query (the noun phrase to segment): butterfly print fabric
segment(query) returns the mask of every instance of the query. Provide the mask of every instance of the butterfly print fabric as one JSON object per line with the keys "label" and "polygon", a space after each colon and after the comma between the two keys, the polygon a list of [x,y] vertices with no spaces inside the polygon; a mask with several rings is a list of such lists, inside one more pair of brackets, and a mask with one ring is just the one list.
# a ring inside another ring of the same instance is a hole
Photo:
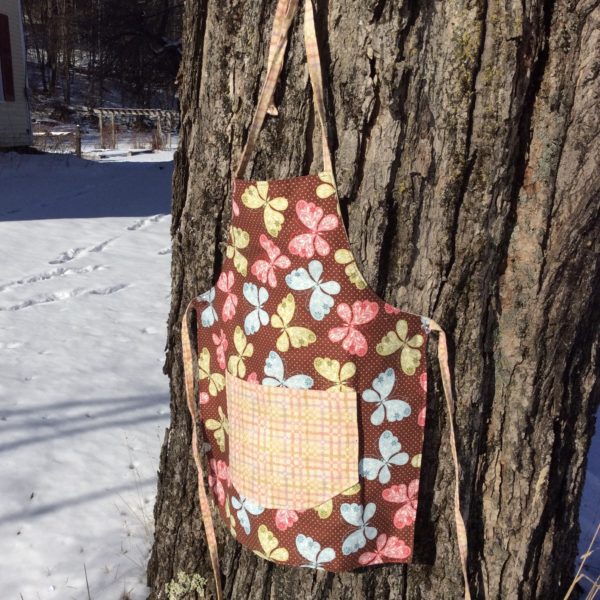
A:
{"label": "butterfly print fabric", "polygon": [[199,390],[198,403],[210,467],[209,483],[215,504],[235,539],[266,559],[283,564],[346,572],[372,563],[411,562],[423,438],[426,389],[426,343],[429,331],[427,318],[395,308],[383,301],[364,281],[354,259],[340,214],[337,194],[328,171],[315,175],[269,181],[235,180],[233,199],[238,208],[230,224],[226,256],[214,287],[196,300]]}

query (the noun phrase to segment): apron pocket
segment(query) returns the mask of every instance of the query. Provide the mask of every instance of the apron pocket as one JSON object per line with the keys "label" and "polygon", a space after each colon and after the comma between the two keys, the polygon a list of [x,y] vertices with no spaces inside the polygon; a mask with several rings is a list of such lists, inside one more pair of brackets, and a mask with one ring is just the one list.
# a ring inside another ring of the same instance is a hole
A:
{"label": "apron pocket", "polygon": [[358,445],[357,400],[356,391],[311,390],[267,386],[243,380],[226,372],[227,413],[229,424],[229,470],[232,482],[238,493],[263,507],[301,510],[316,507],[358,483]]}

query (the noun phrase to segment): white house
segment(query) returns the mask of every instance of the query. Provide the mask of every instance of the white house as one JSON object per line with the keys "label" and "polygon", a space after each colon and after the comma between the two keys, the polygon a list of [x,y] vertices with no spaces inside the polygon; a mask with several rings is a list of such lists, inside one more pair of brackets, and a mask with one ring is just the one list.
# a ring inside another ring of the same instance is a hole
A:
{"label": "white house", "polygon": [[30,112],[27,92],[25,46],[23,28],[23,23],[20,0],[0,0],[0,147],[26,146],[32,144],[32,138]]}

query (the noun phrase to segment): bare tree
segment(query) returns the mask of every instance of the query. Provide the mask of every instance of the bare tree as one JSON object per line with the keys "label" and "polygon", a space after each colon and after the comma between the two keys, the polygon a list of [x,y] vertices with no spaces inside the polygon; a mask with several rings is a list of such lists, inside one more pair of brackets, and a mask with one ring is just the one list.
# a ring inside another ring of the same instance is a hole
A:
{"label": "bare tree", "polygon": [[[395,304],[433,317],[449,332],[456,383],[459,452],[463,470],[461,492],[469,534],[469,574],[475,599],[561,599],[572,576],[578,536],[578,508],[599,396],[598,293],[600,278],[600,172],[599,5],[598,1],[528,0],[523,3],[390,2],[385,0],[318,0],[317,16],[338,189],[351,242],[368,282]],[[188,300],[210,287],[229,219],[230,173],[238,158],[263,75],[274,0],[187,0],[184,23],[184,54],[179,76],[183,131],[174,174],[172,279],[173,287],[166,369],[172,384],[172,418],[161,451],[154,546],[147,573],[153,599],[165,598],[164,587],[180,570],[212,576],[197,505],[196,473],[190,450],[190,420],[183,393],[179,322]],[[418,512],[416,546],[421,548],[421,564],[385,567],[340,575],[276,566],[244,550],[220,527],[223,579],[226,598],[430,599],[462,597],[462,585],[452,525],[452,473],[438,372],[433,371],[427,434],[432,441],[424,458],[421,484],[425,491]],[[281,115],[267,120],[250,176],[264,180],[314,172],[319,160],[300,26],[297,16],[277,97]]]}
{"label": "bare tree", "polygon": [[175,78],[179,66],[182,4],[177,0],[141,0],[132,4],[114,0],[24,0],[27,33],[31,44],[35,50],[42,81],[43,91],[53,95],[61,92],[65,102],[70,104],[75,71],[84,72],[89,83],[88,104],[94,106],[102,103],[105,97],[105,86],[109,80],[114,91],[120,92],[123,102],[141,106],[174,106]]}

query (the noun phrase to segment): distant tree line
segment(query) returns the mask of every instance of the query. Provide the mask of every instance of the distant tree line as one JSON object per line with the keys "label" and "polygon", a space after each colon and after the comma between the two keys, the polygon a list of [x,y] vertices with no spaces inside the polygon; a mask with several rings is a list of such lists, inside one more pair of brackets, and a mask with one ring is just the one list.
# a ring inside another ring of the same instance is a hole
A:
{"label": "distant tree line", "polygon": [[181,51],[182,0],[137,0],[130,2],[119,0],[23,0],[26,36],[30,60],[37,62],[36,92],[62,98],[67,105],[73,102],[75,73],[82,75],[86,83],[81,101],[90,106],[98,106],[114,98],[123,106],[174,108],[175,82]]}

